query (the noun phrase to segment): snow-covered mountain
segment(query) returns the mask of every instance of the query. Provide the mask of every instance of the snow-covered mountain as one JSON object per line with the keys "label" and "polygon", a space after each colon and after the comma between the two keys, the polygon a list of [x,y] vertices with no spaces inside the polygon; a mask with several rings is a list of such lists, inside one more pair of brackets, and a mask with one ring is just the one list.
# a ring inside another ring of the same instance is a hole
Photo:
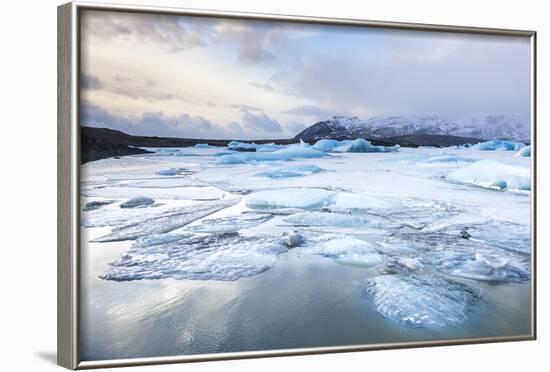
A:
{"label": "snow-covered mountain", "polygon": [[374,117],[364,120],[357,117],[350,117],[336,116],[331,119],[315,123],[298,134],[294,137],[308,141],[326,138],[362,138],[380,139],[412,135],[438,135],[457,136],[484,139],[505,139],[526,142],[530,142],[530,120],[512,116],[496,115],[473,118],[447,118],[436,116],[405,117],[395,116]]}

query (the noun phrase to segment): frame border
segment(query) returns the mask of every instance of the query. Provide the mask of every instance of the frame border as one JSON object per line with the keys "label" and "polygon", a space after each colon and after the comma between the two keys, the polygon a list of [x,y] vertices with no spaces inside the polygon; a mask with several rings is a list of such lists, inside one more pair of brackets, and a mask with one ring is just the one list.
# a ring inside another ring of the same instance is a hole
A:
{"label": "frame border", "polygon": [[[224,360],[364,351],[490,343],[531,340],[536,340],[537,330],[537,248],[537,196],[537,132],[537,31],[491,28],[471,27],[379,21],[339,18],[329,18],[273,14],[238,12],[147,6],[125,5],[76,1],[60,5],[57,10],[58,51],[57,124],[58,135],[57,178],[57,308],[57,364],[70,369],[84,369]],[[80,297],[79,293],[80,281],[80,122],[80,16],[82,10],[110,11],[227,18],[232,19],[276,21],[300,23],[382,28],[389,29],[523,37],[529,38],[531,42],[531,141],[533,155],[531,161],[532,186],[531,191],[531,255],[532,267],[531,290],[531,333],[526,335],[456,339],[327,347],[298,348],[288,349],[140,358],[85,361],[80,361]]]}

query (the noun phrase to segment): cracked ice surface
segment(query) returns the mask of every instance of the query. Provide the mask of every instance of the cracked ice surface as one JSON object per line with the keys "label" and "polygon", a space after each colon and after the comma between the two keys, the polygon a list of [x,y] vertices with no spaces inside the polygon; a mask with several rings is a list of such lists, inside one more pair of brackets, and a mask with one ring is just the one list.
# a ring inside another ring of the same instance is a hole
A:
{"label": "cracked ice surface", "polygon": [[170,278],[179,279],[232,281],[256,275],[268,270],[276,264],[278,254],[285,252],[286,248],[280,238],[266,237],[261,236],[247,237],[242,236],[237,233],[224,233],[198,237],[185,238],[169,243],[149,246],[133,245],[122,257],[110,264],[110,268],[100,277],[107,280],[121,281]]}
{"label": "cracked ice surface", "polygon": [[448,326],[457,326],[466,321],[472,308],[479,300],[478,294],[471,288],[463,284],[436,276],[383,275],[367,280],[365,287],[365,292],[379,312],[386,317],[405,326],[416,327],[440,328]]}

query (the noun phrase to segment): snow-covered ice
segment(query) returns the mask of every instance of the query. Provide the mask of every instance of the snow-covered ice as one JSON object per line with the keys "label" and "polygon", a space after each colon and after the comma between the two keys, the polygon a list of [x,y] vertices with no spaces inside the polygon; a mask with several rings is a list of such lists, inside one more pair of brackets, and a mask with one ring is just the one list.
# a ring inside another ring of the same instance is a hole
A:
{"label": "snow-covered ice", "polygon": [[486,188],[498,190],[525,190],[529,191],[531,188],[530,168],[524,167],[512,166],[491,160],[484,160],[453,171],[447,175],[447,179],[461,183],[469,184]]}
{"label": "snow-covered ice", "polygon": [[319,173],[323,171],[320,167],[315,165],[305,164],[303,165],[299,165],[284,167],[280,167],[260,172],[256,174],[256,176],[273,178],[274,179],[292,177],[299,177]]}
{"label": "snow-covered ice", "polygon": [[293,208],[317,208],[322,207],[331,203],[331,198],[335,197],[335,192],[321,189],[294,188],[284,189],[264,191],[259,192],[248,195],[245,199],[246,206],[255,209],[270,209]]}

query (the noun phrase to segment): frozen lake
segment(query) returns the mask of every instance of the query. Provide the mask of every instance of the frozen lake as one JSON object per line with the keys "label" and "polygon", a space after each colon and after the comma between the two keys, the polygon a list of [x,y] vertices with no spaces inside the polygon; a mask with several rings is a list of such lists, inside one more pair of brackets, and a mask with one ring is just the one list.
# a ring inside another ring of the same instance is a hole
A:
{"label": "frozen lake", "polygon": [[383,148],[363,153],[364,144],[324,143],[318,145],[260,146],[253,152],[239,152],[221,148],[156,149],[154,154],[100,160],[82,165],[81,344],[82,360],[162,356],[413,341],[529,334],[531,325],[530,184],[530,157],[518,156],[516,150],[485,151],[475,148]]}

